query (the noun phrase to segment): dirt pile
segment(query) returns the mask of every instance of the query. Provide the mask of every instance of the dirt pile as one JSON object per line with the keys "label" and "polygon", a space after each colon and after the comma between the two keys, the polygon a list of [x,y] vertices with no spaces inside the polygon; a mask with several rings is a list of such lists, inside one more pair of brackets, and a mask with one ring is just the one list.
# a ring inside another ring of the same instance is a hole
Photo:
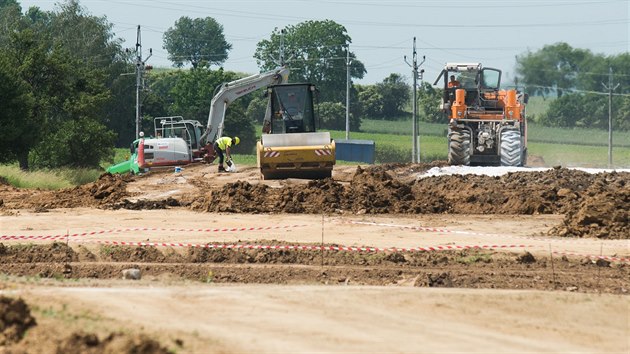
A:
{"label": "dirt pile", "polygon": [[119,209],[138,210],[147,210],[166,209],[169,207],[178,207],[183,205],[179,201],[171,197],[165,199],[161,200],[148,200],[142,199],[135,201],[131,201],[127,199],[123,199],[122,201],[103,205],[103,209],[111,209],[115,210]]}
{"label": "dirt pile", "polygon": [[127,182],[134,178],[127,175],[114,175],[107,173],[101,176],[98,180],[92,183],[51,193],[55,200],[50,200],[50,208],[60,208],[89,207],[98,206],[111,204],[119,201],[128,196],[126,189]]}
{"label": "dirt pile", "polygon": [[27,353],[42,352],[65,353],[126,353],[133,354],[170,353],[166,348],[162,347],[160,343],[142,334],[136,335],[130,335],[122,333],[112,333],[101,340],[96,334],[83,332],[75,332],[61,339],[53,338],[45,331],[33,331],[25,338],[26,331],[38,325],[36,320],[31,314],[29,306],[21,299],[15,299],[8,297],[0,296],[0,349],[8,350],[7,353]]}
{"label": "dirt pile", "polygon": [[134,177],[127,175],[112,175],[107,173],[100,176],[100,178],[95,182],[72,188],[64,189],[56,191],[51,191],[20,189],[8,186],[0,186],[0,198],[3,202],[0,208],[13,209],[34,209],[39,212],[43,212],[48,209],[63,208],[90,207],[100,207],[116,203],[121,201],[129,195],[126,190],[126,186]]}
{"label": "dirt pile", "polygon": [[0,242],[0,263],[22,263],[45,262],[52,262],[56,263],[61,262],[70,262],[78,260],[78,256],[73,249],[64,243],[59,242],[55,242],[50,244],[27,244],[16,246],[6,246]]}
{"label": "dirt pile", "polygon": [[20,341],[23,337],[25,332],[31,327],[36,326],[36,321],[31,315],[28,305],[21,299],[15,299],[8,297],[0,296],[0,347],[16,343]]}
{"label": "dirt pile", "polygon": [[261,184],[253,185],[243,181],[228,184],[203,196],[198,197],[190,204],[193,210],[212,212],[242,212],[331,213],[350,212],[358,214],[408,213],[501,214],[513,215],[522,214],[569,214],[565,227],[569,231],[561,231],[561,235],[574,235],[616,238],[629,238],[628,227],[628,192],[630,181],[630,173],[609,173],[591,174],[581,171],[557,168],[542,172],[517,172],[498,177],[470,175],[447,175],[419,179],[397,178],[382,165],[363,169],[359,166],[347,186],[330,179],[311,181],[305,185],[270,188]]}
{"label": "dirt pile", "polygon": [[[568,210],[562,225],[557,226],[549,231],[549,233],[564,236],[595,237],[603,238],[626,239],[630,238],[630,180],[625,176],[615,173],[611,173],[596,180],[585,190],[577,208]],[[565,192],[572,196],[571,192]]]}
{"label": "dirt pile", "polygon": [[356,213],[449,213],[472,214],[545,214],[565,212],[580,200],[579,196],[598,178],[584,172],[562,169],[531,173],[512,173],[502,177],[494,177],[470,175],[438,176],[406,182],[394,177],[380,166],[373,168],[364,169],[358,167],[349,185],[345,186],[330,179],[310,182],[306,185],[269,188],[263,185],[254,185],[241,181],[225,185],[221,190],[216,190],[192,203],[192,209],[213,212],[268,212],[313,213],[344,211]]}
{"label": "dirt pile", "polygon": [[[468,175],[439,176],[419,180],[413,188],[417,198],[435,202],[444,201],[446,209],[441,211],[460,214],[553,214],[564,213],[574,208],[587,188],[603,176],[562,168],[558,168],[542,172],[523,172],[509,173],[500,177]],[[630,174],[626,174],[625,178],[630,180]]]}
{"label": "dirt pile", "polygon": [[268,212],[273,209],[273,206],[269,206],[269,192],[270,188],[266,185],[261,184],[253,185],[244,181],[239,181],[227,184],[220,189],[212,190],[209,194],[195,198],[190,205],[193,210],[209,212],[243,212],[247,213]]}
{"label": "dirt pile", "polygon": [[112,333],[101,340],[95,333],[75,332],[60,342],[57,347],[57,353],[80,354],[114,353],[133,354],[166,354],[171,352],[163,347],[156,341],[144,335],[132,336],[121,333]]}

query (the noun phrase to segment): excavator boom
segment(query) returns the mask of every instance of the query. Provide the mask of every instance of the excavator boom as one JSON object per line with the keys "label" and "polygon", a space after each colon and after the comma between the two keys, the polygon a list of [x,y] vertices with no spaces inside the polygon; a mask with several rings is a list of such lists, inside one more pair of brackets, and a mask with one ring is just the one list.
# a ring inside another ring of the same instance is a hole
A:
{"label": "excavator boom", "polygon": [[268,86],[287,82],[290,71],[288,67],[284,66],[267,72],[254,75],[227,83],[222,84],[213,98],[211,104],[206,131],[202,137],[204,141],[212,143],[222,136],[224,125],[225,116],[228,105],[238,98],[244,96],[257,90]]}

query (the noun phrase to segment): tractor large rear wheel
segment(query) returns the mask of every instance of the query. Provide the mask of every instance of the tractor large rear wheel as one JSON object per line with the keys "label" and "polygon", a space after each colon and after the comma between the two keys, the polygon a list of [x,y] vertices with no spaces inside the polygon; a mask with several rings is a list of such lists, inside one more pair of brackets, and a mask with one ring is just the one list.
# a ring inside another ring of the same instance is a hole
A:
{"label": "tractor large rear wheel", "polygon": [[448,163],[451,165],[470,165],[471,149],[470,151],[471,143],[471,138],[470,131],[466,129],[449,129],[449,144]]}
{"label": "tractor large rear wheel", "polygon": [[521,136],[519,130],[515,129],[505,129],[501,131],[501,143],[500,152],[501,162],[501,166],[523,166],[523,154],[522,141]]}

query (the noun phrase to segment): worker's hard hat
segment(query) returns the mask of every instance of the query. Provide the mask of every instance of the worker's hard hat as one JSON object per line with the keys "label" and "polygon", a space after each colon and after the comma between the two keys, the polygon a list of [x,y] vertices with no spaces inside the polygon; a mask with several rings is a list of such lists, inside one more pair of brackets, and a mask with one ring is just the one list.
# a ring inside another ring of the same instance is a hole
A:
{"label": "worker's hard hat", "polygon": [[234,137],[234,140],[233,138],[235,145],[238,145],[240,142],[240,138],[238,137]]}

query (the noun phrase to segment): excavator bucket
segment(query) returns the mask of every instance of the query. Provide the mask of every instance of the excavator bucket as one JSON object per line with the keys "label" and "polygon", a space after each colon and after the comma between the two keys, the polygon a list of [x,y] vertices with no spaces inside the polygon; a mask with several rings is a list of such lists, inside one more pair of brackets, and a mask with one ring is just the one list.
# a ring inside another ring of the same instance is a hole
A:
{"label": "excavator bucket", "polygon": [[319,179],[331,177],[333,167],[336,161],[335,156],[335,142],[330,140],[330,132],[314,132],[310,133],[277,134],[263,135],[257,145],[257,161],[263,179],[307,178],[312,179]]}

